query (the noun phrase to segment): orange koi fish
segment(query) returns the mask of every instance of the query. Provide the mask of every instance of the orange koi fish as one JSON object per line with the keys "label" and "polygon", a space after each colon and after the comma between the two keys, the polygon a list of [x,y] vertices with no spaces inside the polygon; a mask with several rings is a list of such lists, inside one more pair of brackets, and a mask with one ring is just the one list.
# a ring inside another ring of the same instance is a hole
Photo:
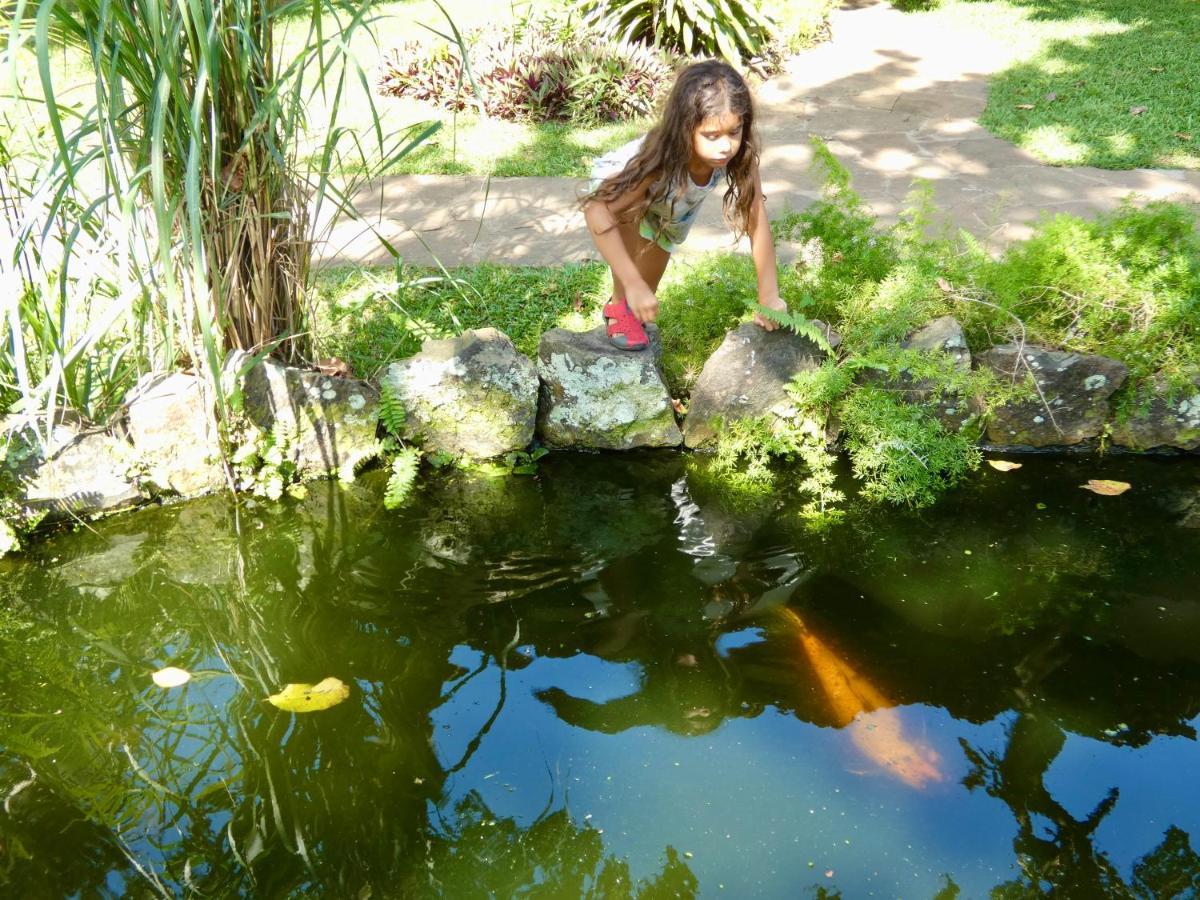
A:
{"label": "orange koi fish", "polygon": [[946,776],[939,767],[940,757],[934,749],[905,735],[900,715],[890,700],[810,631],[798,614],[788,608],[780,608],[780,612],[797,639],[832,709],[837,728],[848,728],[852,742],[866,758],[879,765],[884,771],[914,788],[923,788],[927,783],[944,781]]}

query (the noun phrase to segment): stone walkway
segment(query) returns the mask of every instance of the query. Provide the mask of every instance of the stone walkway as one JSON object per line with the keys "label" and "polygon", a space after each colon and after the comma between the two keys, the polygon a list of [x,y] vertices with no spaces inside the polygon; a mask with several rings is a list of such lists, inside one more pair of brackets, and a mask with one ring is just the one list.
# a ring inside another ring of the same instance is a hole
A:
{"label": "stone walkway", "polygon": [[[999,248],[1027,235],[1041,212],[1066,211],[1088,217],[1116,206],[1127,194],[1200,203],[1200,172],[1144,169],[1123,171],[1045,166],[1029,154],[992,136],[976,122],[986,103],[988,77],[1011,62],[1003,47],[978,32],[934,30],[922,17],[902,15],[880,0],[849,0],[832,15],[832,40],[792,59],[788,68],[757,91],[763,147],[762,178],[772,216],[804,206],[820,192],[810,172],[810,136],[819,135],[852,173],[852,185],[884,221],[894,220],[915,177],[930,180],[940,214]],[[435,257],[447,267],[482,262],[547,265],[598,258],[575,202],[583,181],[570,178],[496,178],[420,175],[387,177],[354,197],[356,208],[410,262],[423,265]],[[361,222],[342,221],[319,256],[325,262],[390,262],[377,236]],[[710,199],[680,255],[692,255],[734,247],[717,203]]]}

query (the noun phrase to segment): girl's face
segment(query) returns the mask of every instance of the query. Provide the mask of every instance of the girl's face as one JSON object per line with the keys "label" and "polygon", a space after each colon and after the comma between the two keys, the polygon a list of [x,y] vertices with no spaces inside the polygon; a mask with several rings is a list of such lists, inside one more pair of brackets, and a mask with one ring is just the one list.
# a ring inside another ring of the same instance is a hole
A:
{"label": "girl's face", "polygon": [[714,169],[724,168],[737,152],[741,145],[743,134],[742,116],[727,110],[720,115],[709,117],[701,121],[694,131],[692,146],[692,164]]}

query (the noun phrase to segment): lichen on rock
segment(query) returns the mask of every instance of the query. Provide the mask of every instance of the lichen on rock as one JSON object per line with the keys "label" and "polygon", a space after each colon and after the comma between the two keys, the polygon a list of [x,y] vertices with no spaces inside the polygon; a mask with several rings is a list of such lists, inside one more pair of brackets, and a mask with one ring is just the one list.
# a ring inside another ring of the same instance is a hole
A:
{"label": "lichen on rock", "polygon": [[671,399],[657,365],[657,329],[651,327],[652,347],[639,351],[625,351],[611,345],[602,326],[583,333],[554,328],[543,335],[539,344],[537,368],[542,384],[537,426],[541,439],[551,447],[625,450],[643,447],[676,447],[683,439],[675,420]]}
{"label": "lichen on rock", "polygon": [[[309,370],[286,366],[272,360],[264,360],[245,371],[241,378],[244,415],[259,432],[270,435],[282,429],[294,437],[289,446],[290,459],[301,477],[312,477],[350,471],[379,452],[376,436],[378,425],[378,392],[366,382],[349,378],[333,377]],[[247,362],[245,354],[232,354],[225,367],[227,373],[239,371]]]}
{"label": "lichen on rock", "polygon": [[426,451],[438,451],[483,460],[527,447],[533,438],[537,411],[538,375],[531,361],[518,352],[510,339],[494,328],[468,331],[453,339],[425,341],[418,355],[390,364],[381,383],[403,405],[406,415],[403,437],[421,444]]}
{"label": "lichen on rock", "polygon": [[1140,386],[1136,392],[1128,415],[1119,417],[1112,429],[1112,441],[1114,445],[1133,450],[1146,450],[1160,448],[1187,450],[1200,450],[1200,374],[1190,378],[1190,385],[1182,389],[1172,385],[1165,377],[1159,376]]}
{"label": "lichen on rock", "polygon": [[1006,403],[992,410],[987,427],[987,440],[996,445],[1020,445],[1036,447],[1071,446],[1099,436],[1111,418],[1110,397],[1125,381],[1129,370],[1123,363],[1103,356],[1048,349],[1028,345],[1006,344],[986,350],[979,363],[1016,383],[1032,378],[1037,398]]}

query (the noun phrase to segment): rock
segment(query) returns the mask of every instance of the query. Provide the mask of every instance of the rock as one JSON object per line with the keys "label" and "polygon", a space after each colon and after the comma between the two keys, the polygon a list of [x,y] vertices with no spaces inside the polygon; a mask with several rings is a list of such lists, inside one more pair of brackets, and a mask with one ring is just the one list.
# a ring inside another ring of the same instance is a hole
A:
{"label": "rock", "polygon": [[785,388],[799,372],[818,368],[826,355],[813,342],[786,329],[768,331],[752,323],[743,323],[727,334],[725,340],[707,361],[693,388],[683,432],[686,447],[698,448],[715,442],[717,435],[715,425],[719,419],[727,422],[773,415],[780,418],[789,417],[796,411]]}
{"label": "rock", "polygon": [[226,483],[220,460],[220,446],[214,420],[212,403],[205,396],[201,379],[197,376],[177,373],[166,376],[148,375],[126,396],[128,433],[148,480],[157,490],[192,496],[220,489]]}
{"label": "rock", "polygon": [[1191,389],[1172,391],[1166,380],[1160,376],[1138,389],[1132,414],[1126,421],[1115,423],[1112,430],[1112,440],[1115,445],[1135,450],[1144,450],[1154,448],[1170,448],[1193,450],[1200,448],[1200,374],[1191,379]]}
{"label": "rock", "polygon": [[537,425],[540,437],[547,445],[560,448],[629,449],[640,447],[675,447],[683,440],[675,420],[671,398],[656,364],[660,349],[657,328],[648,328],[652,346],[642,351],[623,351],[611,345],[602,326],[587,332],[573,332],[555,328],[543,334],[539,344],[537,366],[542,383]]}
{"label": "rock", "polygon": [[134,460],[133,446],[101,431],[77,425],[60,424],[55,426],[47,444],[42,447],[31,426],[0,421],[0,441],[9,444],[4,462],[6,479],[15,483],[18,501],[33,510],[45,512],[47,521],[56,521],[123,509],[137,504],[146,499],[128,472]]}
{"label": "rock", "polygon": [[[968,400],[954,391],[946,392],[934,379],[915,379],[902,374],[900,380],[906,393],[905,400],[926,406],[947,432],[958,432],[973,414]],[[934,320],[911,334],[901,344],[901,348],[945,353],[950,357],[954,368],[965,373],[972,369],[972,357],[962,327],[954,317],[947,315]]]}
{"label": "rock", "polygon": [[1007,344],[991,348],[980,357],[980,363],[1000,375],[1019,382],[1032,373],[1042,394],[1040,398],[1007,404],[992,410],[986,433],[987,441],[999,445],[1021,445],[1035,447],[1074,445],[1099,435],[1110,417],[1110,397],[1125,381],[1128,371],[1122,363],[1102,356],[1052,350],[1026,345],[1019,357],[1017,344]]}
{"label": "rock", "polygon": [[446,340],[426,340],[417,355],[391,364],[383,379],[383,386],[390,389],[402,403],[407,414],[405,438],[418,440],[425,450],[483,459],[526,448],[534,438],[539,382],[534,364],[517,351],[509,337],[492,328],[468,331],[458,337]]}
{"label": "rock", "polygon": [[953,358],[955,368],[964,371],[971,371],[972,359],[962,327],[953,316],[947,315],[934,320],[911,334],[901,344],[902,349],[909,349],[945,352]]}
{"label": "rock", "polygon": [[[250,368],[242,377],[245,416],[262,432],[267,433],[278,427],[295,433],[293,460],[301,477],[327,475],[339,470],[351,471],[362,462],[377,455],[378,393],[364,381],[327,376],[312,371],[286,366],[272,360],[265,360]],[[234,353],[226,362],[226,372],[235,372],[248,360],[244,353]]]}

